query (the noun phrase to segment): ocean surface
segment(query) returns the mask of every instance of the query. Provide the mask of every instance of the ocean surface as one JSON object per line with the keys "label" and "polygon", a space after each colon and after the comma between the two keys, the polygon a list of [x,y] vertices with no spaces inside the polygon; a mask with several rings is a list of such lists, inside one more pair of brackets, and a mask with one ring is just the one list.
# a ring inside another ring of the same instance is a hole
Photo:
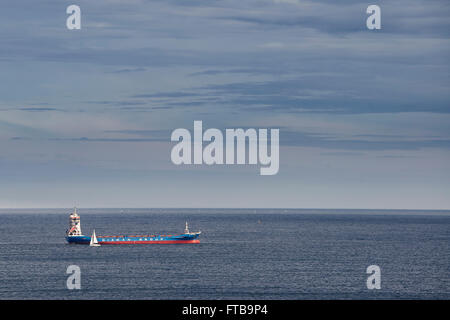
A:
{"label": "ocean surface", "polygon": [[[65,237],[70,210],[41,209],[13,210],[1,209],[0,214],[0,299],[450,299],[450,212],[440,211],[313,210],[183,209],[79,209],[83,234],[90,235],[94,227],[98,235],[149,234],[181,234],[187,220],[192,231],[202,230],[201,244],[155,245],[125,245],[93,247],[66,244]],[[78,265],[81,270],[81,290],[70,290],[65,286],[68,276],[66,272],[68,265]],[[370,265],[378,265],[381,270],[381,290],[368,290],[366,268]]]}

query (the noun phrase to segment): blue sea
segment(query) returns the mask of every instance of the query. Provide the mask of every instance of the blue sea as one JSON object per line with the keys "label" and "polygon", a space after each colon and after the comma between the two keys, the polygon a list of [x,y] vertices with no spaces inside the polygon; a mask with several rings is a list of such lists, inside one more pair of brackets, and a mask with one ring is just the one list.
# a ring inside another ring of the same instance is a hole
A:
{"label": "blue sea", "polygon": [[[192,231],[202,231],[200,244],[154,245],[123,245],[94,247],[66,244],[64,236],[71,210],[41,209],[1,209],[0,214],[0,299],[450,299],[450,211],[342,210],[208,209],[78,209],[83,233],[89,236],[95,227],[97,235],[150,234],[181,234],[187,220]],[[65,286],[68,276],[66,272],[68,265],[78,265],[81,271],[81,290],[70,290]],[[366,268],[370,265],[379,265],[381,272],[381,289],[368,290]]]}

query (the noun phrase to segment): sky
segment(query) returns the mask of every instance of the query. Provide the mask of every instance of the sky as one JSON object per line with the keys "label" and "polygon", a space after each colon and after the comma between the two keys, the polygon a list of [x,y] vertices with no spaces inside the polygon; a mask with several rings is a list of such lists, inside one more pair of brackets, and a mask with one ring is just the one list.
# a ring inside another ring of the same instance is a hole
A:
{"label": "sky", "polygon": [[[168,0],[27,1],[3,1],[0,13],[0,208],[136,207],[305,208],[440,209],[450,209],[450,40],[450,2],[443,0],[407,0],[366,2],[357,0],[338,1],[324,0]],[[259,165],[174,165],[171,160],[171,132],[179,127],[193,131],[193,120],[202,120],[204,128],[280,128],[280,169],[277,175],[260,176]],[[81,30],[68,30],[66,9],[71,3],[81,7]],[[368,30],[366,9],[372,3],[381,7],[381,30]]]}

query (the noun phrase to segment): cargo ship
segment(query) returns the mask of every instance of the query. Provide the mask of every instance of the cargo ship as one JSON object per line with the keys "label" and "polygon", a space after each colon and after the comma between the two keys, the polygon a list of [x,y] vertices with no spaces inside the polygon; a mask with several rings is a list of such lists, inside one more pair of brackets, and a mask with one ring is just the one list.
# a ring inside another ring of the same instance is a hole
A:
{"label": "cargo ship", "polygon": [[109,236],[96,236],[94,231],[92,238],[89,236],[82,235],[81,228],[80,217],[77,213],[76,207],[69,217],[69,228],[66,233],[66,239],[69,244],[93,244],[93,242],[100,245],[119,244],[189,244],[200,243],[199,237],[202,232],[189,232],[188,223],[186,222],[184,233],[179,235],[131,235]]}

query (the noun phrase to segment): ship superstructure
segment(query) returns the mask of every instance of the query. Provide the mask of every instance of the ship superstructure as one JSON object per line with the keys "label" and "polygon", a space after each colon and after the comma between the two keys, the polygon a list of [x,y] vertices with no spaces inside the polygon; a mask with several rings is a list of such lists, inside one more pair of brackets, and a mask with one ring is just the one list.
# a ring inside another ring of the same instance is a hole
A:
{"label": "ship superstructure", "polygon": [[67,236],[82,236],[81,228],[80,217],[77,213],[77,209],[75,206],[73,213],[70,214],[69,219],[69,228],[67,232]]}

